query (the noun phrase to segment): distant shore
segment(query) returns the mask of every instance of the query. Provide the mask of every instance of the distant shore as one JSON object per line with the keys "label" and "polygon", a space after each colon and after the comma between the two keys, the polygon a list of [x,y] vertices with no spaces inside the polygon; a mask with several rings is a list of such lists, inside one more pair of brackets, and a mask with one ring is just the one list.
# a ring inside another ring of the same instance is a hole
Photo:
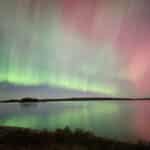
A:
{"label": "distant shore", "polygon": [[150,98],[122,98],[102,97],[98,98],[100,97],[77,97],[73,98],[75,97],[71,98],[56,98],[44,99],[32,98],[28,97],[30,98],[26,97],[28,98],[16,99],[4,100],[0,100],[0,103],[19,103],[34,102],[34,103],[41,102],[59,102],[63,101],[66,102],[64,101],[68,102],[66,101],[70,102],[69,101],[71,102],[82,101],[80,102],[85,101],[145,101],[143,100],[148,101],[150,101]]}

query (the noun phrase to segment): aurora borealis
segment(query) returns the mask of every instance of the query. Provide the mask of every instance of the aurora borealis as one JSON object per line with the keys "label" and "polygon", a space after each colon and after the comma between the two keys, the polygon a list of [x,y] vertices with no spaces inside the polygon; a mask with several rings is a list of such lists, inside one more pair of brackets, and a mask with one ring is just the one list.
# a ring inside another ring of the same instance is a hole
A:
{"label": "aurora borealis", "polygon": [[[1,98],[10,98],[9,94],[5,94],[8,90],[12,91],[14,86],[25,87],[34,87],[39,87],[41,90],[41,87],[46,86],[51,92],[51,88],[60,89],[60,87],[63,91],[68,91],[70,90],[76,92],[71,96],[82,96],[81,92],[98,96],[129,97],[148,97],[150,84],[149,79],[149,67],[150,63],[149,59],[150,53],[150,37],[149,22],[150,16],[149,9],[150,3],[145,0],[125,0],[85,0],[87,1],[79,0],[75,1],[71,0],[6,0],[0,2],[0,86],[3,90],[1,93]],[[12,88],[7,87],[5,93],[3,87],[2,86],[4,83],[12,85]],[[18,97],[17,91],[16,91],[10,97]],[[26,92],[22,92],[22,97],[30,95]],[[63,92],[62,96],[69,96],[67,92]],[[40,95],[33,93],[33,95],[38,97]],[[50,93],[47,97],[51,97]],[[39,94],[40,91],[35,91]],[[29,93],[32,97],[32,92]]]}
{"label": "aurora borealis", "polygon": [[[0,2],[0,100],[27,97],[45,98],[62,97],[137,97],[150,97],[150,58],[150,2],[147,0],[4,0]],[[97,134],[104,136],[112,137],[119,136],[119,138],[131,134],[144,140],[150,141],[150,130],[149,126],[150,102],[146,101],[138,102],[120,102],[83,102],[65,103],[50,104],[46,105],[41,103],[36,107],[29,107],[17,106],[20,104],[4,104],[0,105],[0,125],[16,126],[34,128],[47,128],[52,130],[58,127],[62,128],[68,125],[72,128],[80,127],[83,129],[91,130]]]}

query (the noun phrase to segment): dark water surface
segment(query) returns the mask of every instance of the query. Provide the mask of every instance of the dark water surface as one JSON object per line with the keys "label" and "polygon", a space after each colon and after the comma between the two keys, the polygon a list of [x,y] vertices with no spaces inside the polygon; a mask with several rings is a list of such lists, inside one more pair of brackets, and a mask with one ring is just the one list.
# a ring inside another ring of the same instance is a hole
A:
{"label": "dark water surface", "polygon": [[94,101],[82,102],[58,102],[36,103],[4,103],[0,104],[0,125],[9,126],[24,127],[36,129],[47,129],[51,131],[59,128],[63,128],[68,126],[72,129],[80,128],[84,130],[88,130],[94,132],[96,135],[104,137],[117,139],[121,140],[132,141],[139,139],[144,140],[150,140],[150,101],[132,101],[134,102],[128,101]]}

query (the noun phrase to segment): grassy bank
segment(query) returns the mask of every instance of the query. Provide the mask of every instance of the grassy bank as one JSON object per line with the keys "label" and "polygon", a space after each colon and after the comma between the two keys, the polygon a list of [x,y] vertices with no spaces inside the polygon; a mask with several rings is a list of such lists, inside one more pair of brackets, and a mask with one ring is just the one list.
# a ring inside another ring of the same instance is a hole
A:
{"label": "grassy bank", "polygon": [[140,143],[136,144],[126,143],[110,140],[94,136],[92,133],[82,131],[82,130],[77,129],[77,130],[73,132],[68,128],[63,129],[63,130],[59,129],[54,132],[49,132],[45,130],[33,130],[21,128],[5,127],[0,127],[0,150],[144,150],[148,150],[150,149],[150,145],[148,144],[144,144]]}

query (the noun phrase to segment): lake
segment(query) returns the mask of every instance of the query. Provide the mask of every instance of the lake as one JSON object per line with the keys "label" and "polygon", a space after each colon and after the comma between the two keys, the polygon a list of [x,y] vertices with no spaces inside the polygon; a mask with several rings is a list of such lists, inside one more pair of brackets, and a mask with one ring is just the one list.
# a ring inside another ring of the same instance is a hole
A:
{"label": "lake", "polygon": [[37,103],[0,103],[0,125],[6,126],[25,127],[35,129],[47,129],[53,131],[58,128],[64,128],[68,126],[73,130],[79,128],[88,131],[94,132],[94,134],[102,137],[111,138],[119,140],[132,141],[139,140],[150,141],[150,101],[89,101],[85,102],[81,101],[75,102],[51,102],[41,103],[43,102]]}

